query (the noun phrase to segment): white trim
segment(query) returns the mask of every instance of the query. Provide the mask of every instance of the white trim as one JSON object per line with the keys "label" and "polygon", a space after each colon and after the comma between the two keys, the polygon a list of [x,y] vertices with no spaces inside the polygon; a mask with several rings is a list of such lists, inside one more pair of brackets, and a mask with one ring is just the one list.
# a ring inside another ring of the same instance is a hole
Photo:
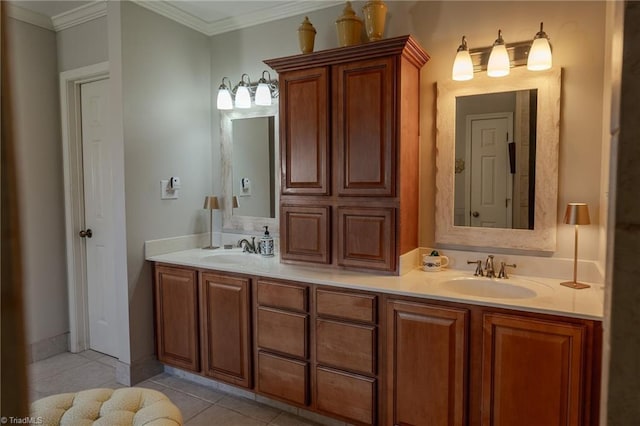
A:
{"label": "white trim", "polygon": [[54,30],[54,27],[49,17],[45,15],[38,13],[20,6],[14,2],[8,2],[7,6],[7,12],[9,17],[17,20],[43,28],[49,30]]}
{"label": "white trim", "polygon": [[106,0],[99,0],[94,2],[81,6],[54,16],[51,18],[52,26],[57,32],[107,15]]}
{"label": "white trim", "polygon": [[80,103],[79,99],[80,87],[82,83],[104,79],[109,77],[109,62],[104,62],[97,64],[60,73],[61,116],[65,207],[65,230],[67,266],[67,282],[69,302],[69,347],[71,352],[78,352],[88,349],[89,339],[86,270],[86,265],[84,241],[76,237],[76,230],[81,229],[84,224],[84,208],[82,174],[82,155],[80,133]]}
{"label": "white trim", "polygon": [[344,3],[340,1],[289,1],[277,6],[237,16],[225,18],[217,21],[208,22],[183,10],[164,0],[159,1],[153,0],[133,0],[134,3],[202,33],[208,36],[216,35],[273,21],[335,6]]}

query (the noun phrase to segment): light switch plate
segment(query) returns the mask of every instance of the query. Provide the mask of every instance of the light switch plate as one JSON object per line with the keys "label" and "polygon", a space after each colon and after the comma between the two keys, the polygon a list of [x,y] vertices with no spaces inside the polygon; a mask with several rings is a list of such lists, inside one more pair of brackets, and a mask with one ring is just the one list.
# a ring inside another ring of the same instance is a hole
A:
{"label": "light switch plate", "polygon": [[175,190],[171,189],[169,185],[169,180],[161,180],[161,199],[178,199],[179,197],[179,190],[175,189]]}

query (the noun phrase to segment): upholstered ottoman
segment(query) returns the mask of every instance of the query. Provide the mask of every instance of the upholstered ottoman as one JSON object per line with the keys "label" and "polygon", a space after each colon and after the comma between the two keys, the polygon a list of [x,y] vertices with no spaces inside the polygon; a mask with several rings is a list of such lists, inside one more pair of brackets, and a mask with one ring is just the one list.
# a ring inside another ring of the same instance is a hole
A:
{"label": "upholstered ottoman", "polygon": [[158,391],[150,389],[132,387],[117,389],[92,389],[74,393],[57,394],[37,400],[31,404],[31,417],[41,417],[44,425],[77,426],[112,426],[116,425],[149,426],[171,426],[182,425],[182,417],[180,411],[165,395]]}

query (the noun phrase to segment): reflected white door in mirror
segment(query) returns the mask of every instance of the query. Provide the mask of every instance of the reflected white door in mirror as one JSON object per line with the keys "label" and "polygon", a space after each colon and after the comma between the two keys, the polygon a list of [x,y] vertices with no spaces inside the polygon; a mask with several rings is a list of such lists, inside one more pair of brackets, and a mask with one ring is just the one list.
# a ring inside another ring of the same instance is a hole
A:
{"label": "reflected white door in mirror", "polygon": [[498,248],[552,253],[556,247],[557,201],[561,70],[530,73],[522,68],[514,68],[509,76],[496,80],[481,74],[469,82],[452,81],[438,82],[437,87],[436,211],[435,238],[438,246]]}
{"label": "reflected white door in mirror", "polygon": [[[278,155],[278,106],[276,102],[270,106],[254,106],[248,109],[228,111],[220,111],[222,179],[222,196],[223,230],[229,232],[261,232],[264,226],[268,226],[274,233],[278,233],[278,208],[279,202]],[[234,196],[238,205],[233,204]]]}

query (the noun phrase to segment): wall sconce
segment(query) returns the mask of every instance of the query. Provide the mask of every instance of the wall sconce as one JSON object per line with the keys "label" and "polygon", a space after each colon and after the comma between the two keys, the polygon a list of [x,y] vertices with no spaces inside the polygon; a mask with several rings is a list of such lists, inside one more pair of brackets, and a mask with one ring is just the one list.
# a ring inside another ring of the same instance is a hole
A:
{"label": "wall sconce", "polygon": [[452,79],[456,81],[464,81],[469,80],[473,78],[473,64],[469,52],[466,40],[466,36],[463,36],[461,43],[457,50],[456,59],[455,57],[452,73]]}
{"label": "wall sconce", "polygon": [[532,71],[540,71],[550,69],[552,65],[552,56],[548,36],[543,30],[543,24],[541,21],[540,29],[532,41],[528,41],[505,44],[501,30],[498,31],[498,37],[492,46],[473,49],[468,49],[465,37],[463,35],[463,43],[459,46],[453,66],[452,79],[458,81],[467,80],[473,78],[473,74],[463,74],[459,69],[464,66],[466,51],[471,59],[473,72],[487,71],[487,75],[491,77],[497,77],[509,75],[510,67],[522,66],[526,64],[528,69]]}
{"label": "wall sconce", "polygon": [[202,208],[209,210],[210,214],[210,218],[209,222],[210,228],[210,242],[209,246],[202,248],[205,249],[215,249],[220,248],[213,245],[213,210],[219,210],[219,205],[218,198],[215,196],[206,196],[204,202],[204,207]]}
{"label": "wall sconce", "polygon": [[[230,110],[234,108],[250,108],[252,94],[255,98],[255,104],[259,106],[267,106],[272,104],[272,98],[277,97],[279,92],[277,80],[272,80],[269,71],[262,71],[262,76],[257,83],[251,82],[248,74],[242,74],[240,81],[233,87],[228,77],[223,77],[221,85],[219,86],[217,98],[217,109],[222,110]],[[232,100],[235,96],[235,102]]]}
{"label": "wall sconce", "polygon": [[543,21],[540,24],[540,31],[535,36],[528,57],[527,68],[532,71],[538,71],[550,69],[552,66],[552,55],[548,35],[543,30]]}
{"label": "wall sconce", "polygon": [[586,225],[590,224],[590,220],[588,206],[586,203],[568,203],[563,222],[566,224],[575,225],[574,256],[573,281],[560,282],[561,285],[575,289],[582,289],[591,287],[587,284],[577,282],[577,264],[578,242],[578,229],[579,225]]}
{"label": "wall sconce", "polygon": [[510,72],[510,60],[501,31],[502,30],[498,30],[498,36],[493,45],[489,58],[487,69],[487,75],[491,77],[500,77],[508,75]]}

